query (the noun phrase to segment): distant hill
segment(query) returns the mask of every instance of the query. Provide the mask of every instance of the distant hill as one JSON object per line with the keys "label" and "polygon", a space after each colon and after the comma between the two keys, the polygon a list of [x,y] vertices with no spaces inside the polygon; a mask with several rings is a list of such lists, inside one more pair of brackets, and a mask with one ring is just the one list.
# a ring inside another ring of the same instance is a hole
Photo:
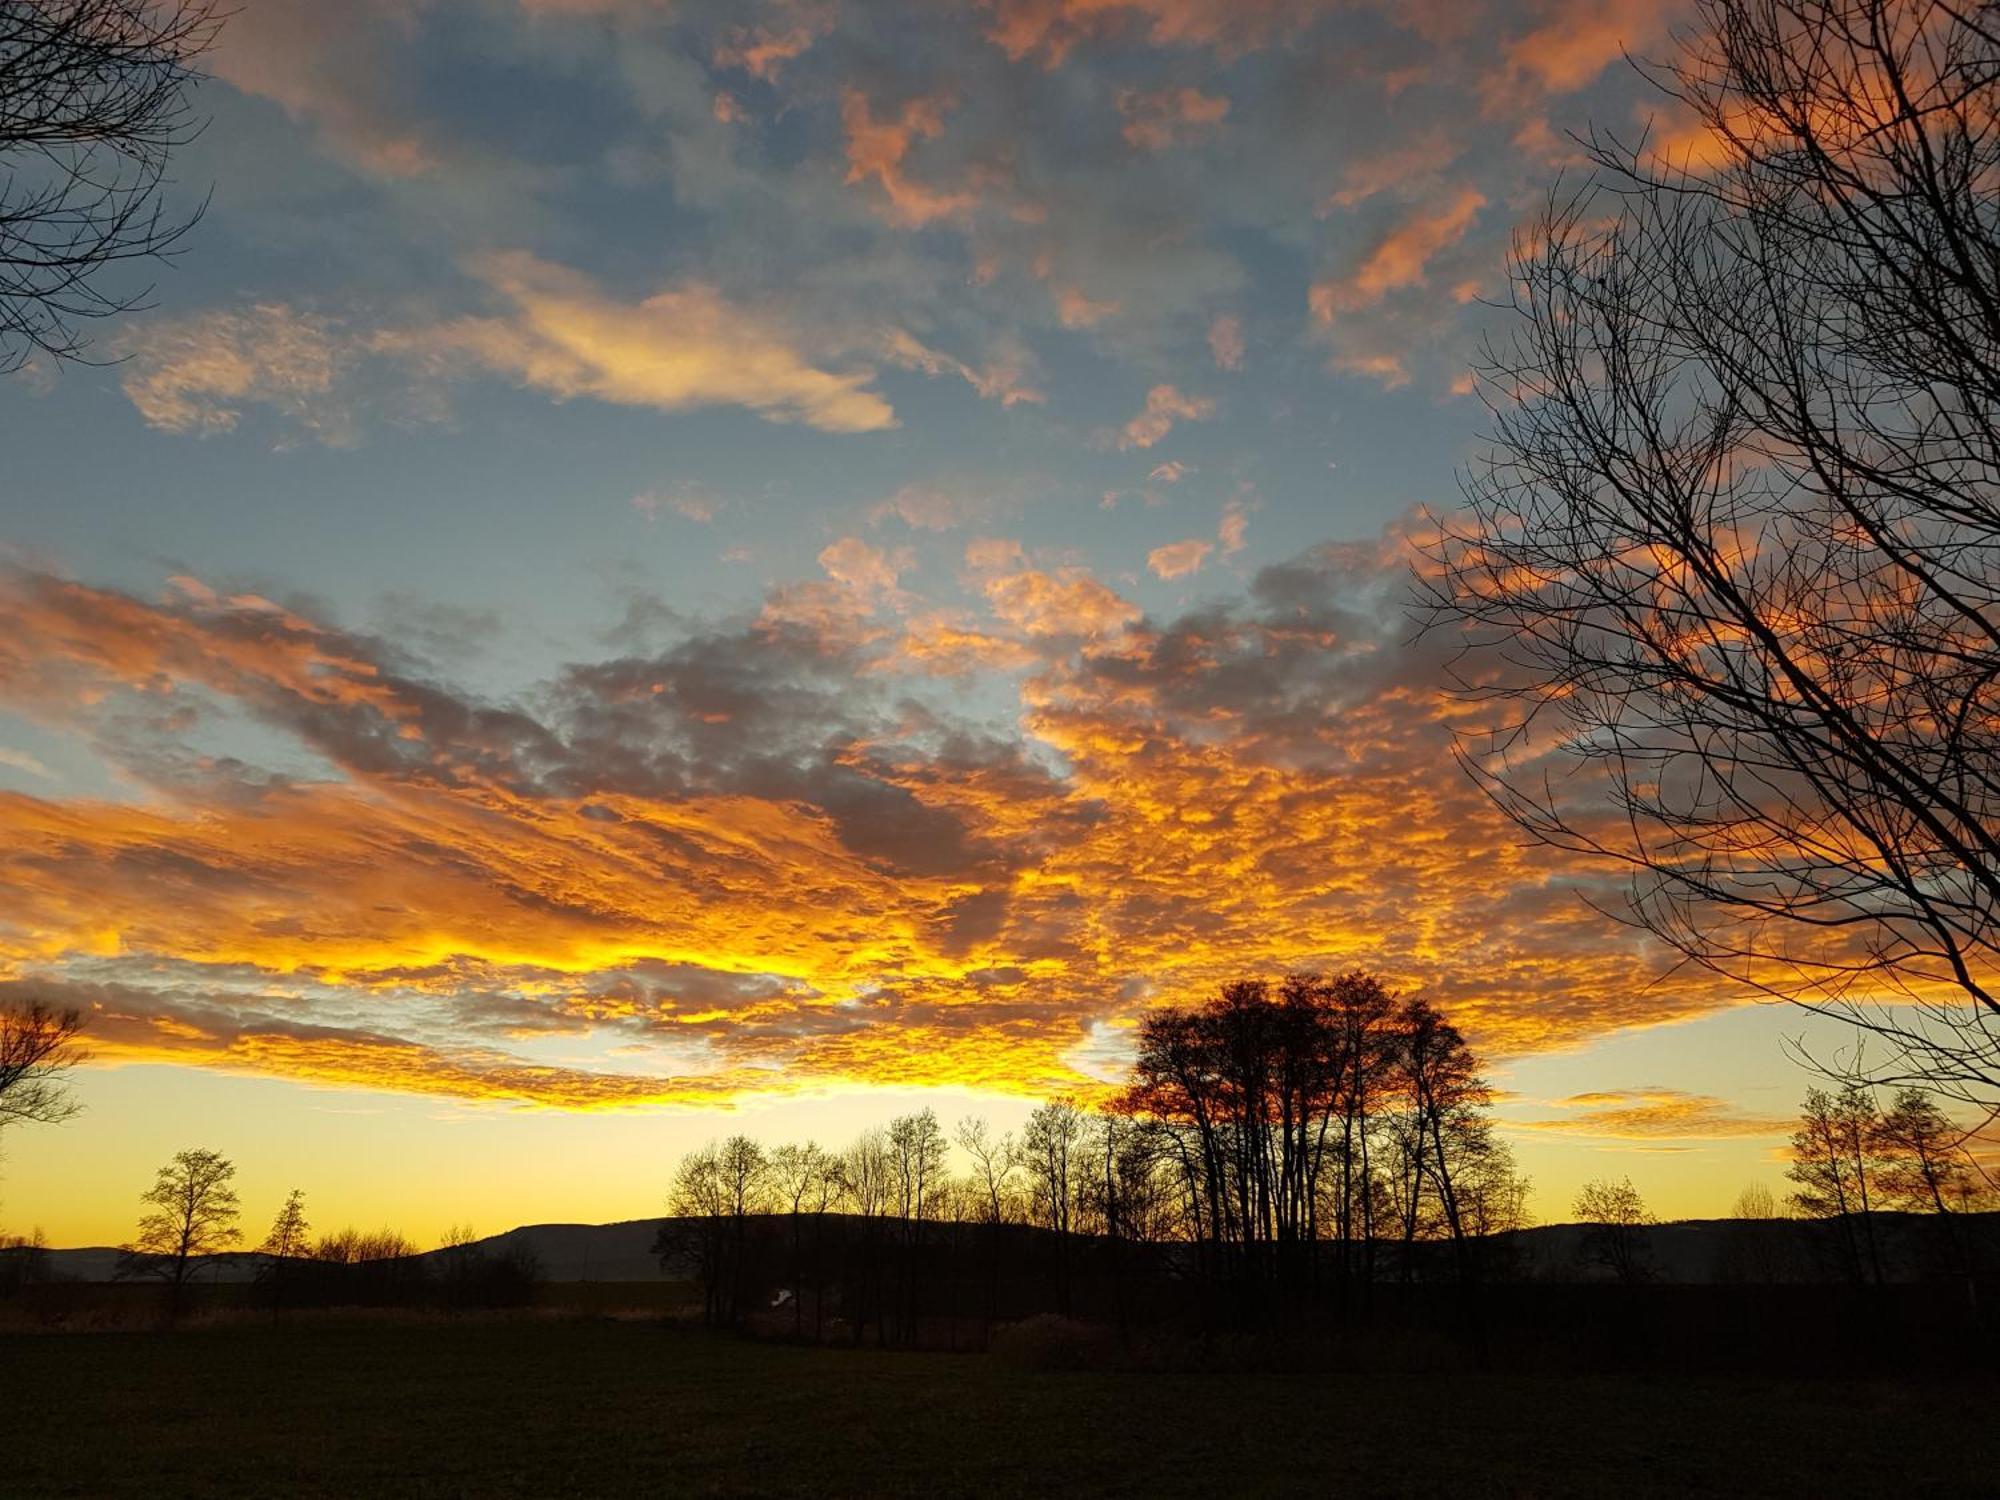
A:
{"label": "distant hill", "polygon": [[[1779,1220],[1686,1220],[1652,1226],[1645,1231],[1648,1260],[1658,1281],[1694,1285],[1721,1279],[1837,1280],[1840,1272],[1834,1256],[1838,1223]],[[541,1224],[521,1226],[476,1242],[475,1248],[492,1253],[524,1248],[535,1256],[546,1279],[556,1282],[657,1282],[667,1279],[651,1249],[663,1219],[652,1218],[601,1224]],[[1517,1231],[1499,1240],[1515,1257],[1514,1274],[1548,1280],[1574,1279],[1588,1274],[1581,1257],[1585,1225],[1556,1224]],[[1932,1216],[1877,1214],[1876,1227],[1890,1279],[1913,1280],[1937,1269],[1938,1221]],[[115,1277],[119,1252],[112,1246],[46,1250],[48,1272],[63,1280],[108,1281]],[[1986,1267],[2000,1260],[2000,1214],[1960,1215],[1957,1226],[1981,1246]],[[256,1255],[218,1256],[201,1270],[201,1280],[219,1283],[242,1282],[256,1274]],[[430,1250],[421,1258],[435,1263],[445,1252]]]}

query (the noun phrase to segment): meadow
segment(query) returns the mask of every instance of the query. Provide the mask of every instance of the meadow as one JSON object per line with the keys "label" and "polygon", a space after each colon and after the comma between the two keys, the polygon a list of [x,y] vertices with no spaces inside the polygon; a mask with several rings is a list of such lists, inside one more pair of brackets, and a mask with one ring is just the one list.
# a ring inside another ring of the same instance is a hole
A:
{"label": "meadow", "polygon": [[1046,1371],[993,1355],[816,1348],[704,1334],[653,1318],[506,1317],[452,1319],[304,1318],[278,1328],[241,1323],[177,1331],[16,1335],[0,1338],[0,1368],[8,1372],[4,1492],[13,1497],[700,1494],[1278,1494],[1330,1489],[1363,1494],[1989,1494],[2000,1460],[1990,1386],[1939,1383],[1491,1373],[1449,1368],[1301,1373]]}

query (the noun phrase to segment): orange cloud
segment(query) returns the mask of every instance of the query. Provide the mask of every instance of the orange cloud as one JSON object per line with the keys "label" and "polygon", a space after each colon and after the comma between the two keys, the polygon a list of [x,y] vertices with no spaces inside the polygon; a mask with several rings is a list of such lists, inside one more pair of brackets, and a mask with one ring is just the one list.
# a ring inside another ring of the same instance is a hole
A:
{"label": "orange cloud", "polygon": [[1554,1102],[1572,1113],[1552,1118],[1508,1122],[1518,1128],[1618,1139],[1710,1139],[1757,1138],[1788,1135],[1797,1122],[1789,1117],[1749,1114],[1716,1097],[1669,1089],[1654,1089],[1587,1092]]}
{"label": "orange cloud", "polygon": [[774,422],[797,423],[836,433],[864,433],[896,426],[894,408],[871,388],[872,368],[823,369],[792,331],[702,282],[681,283],[631,304],[606,295],[589,277],[522,252],[496,252],[475,257],[469,268],[510,306],[506,315],[369,329],[279,303],[140,323],[125,337],[123,391],[150,426],[202,436],[233,430],[251,406],[263,406],[322,443],[354,442],[369,414],[402,424],[446,418],[444,391],[451,380],[491,372],[563,400],[580,398],[673,411],[720,405],[742,406]]}
{"label": "orange cloud", "polygon": [[1121,304],[1115,299],[1093,300],[1075,286],[1061,288],[1057,296],[1058,319],[1062,327],[1070,329],[1089,328],[1120,312]]}
{"label": "orange cloud", "polygon": [[1591,84],[1603,70],[1629,53],[1640,55],[1663,39],[1682,7],[1670,0],[1560,0],[1545,7],[1545,22],[1506,47],[1508,67],[1552,93],[1570,93]]}
{"label": "orange cloud", "polygon": [[899,227],[918,228],[938,220],[961,217],[974,207],[977,199],[969,192],[943,192],[925,187],[907,177],[904,163],[914,143],[942,135],[944,115],[954,104],[948,95],[921,96],[908,100],[897,114],[885,120],[874,119],[867,96],[850,86],[841,92],[841,116],[847,138],[848,184],[874,179],[887,198],[887,218]]}
{"label": "orange cloud", "polygon": [[1417,211],[1388,233],[1349,275],[1316,282],[1309,292],[1309,305],[1316,319],[1329,324],[1342,314],[1377,303],[1393,292],[1424,284],[1427,266],[1438,254],[1463,238],[1487,199],[1469,186],[1460,190],[1440,207]]}
{"label": "orange cloud", "polygon": [[1148,568],[1159,578],[1170,581],[1190,576],[1198,572],[1213,548],[1213,544],[1197,538],[1160,546],[1151,550],[1147,558]]}
{"label": "orange cloud", "polygon": [[988,36],[1015,61],[1038,54],[1046,67],[1059,66],[1077,44],[1087,39],[1111,35],[1128,25],[1153,46],[1211,46],[1229,52],[1257,47],[1301,25],[1329,7],[1321,0],[984,0],[995,16]]}
{"label": "orange cloud", "polygon": [[776,82],[785,64],[803,55],[833,25],[831,11],[811,11],[791,24],[778,26],[732,27],[728,41],[716,46],[712,60],[718,68],[740,68],[754,78],[767,82]]}
{"label": "orange cloud", "polygon": [[[1027,1090],[1080,1085],[1088,1036],[1246,969],[1367,964],[1433,990],[1489,1049],[1561,1046],[1614,1025],[1695,1013],[1728,997],[1681,980],[1636,993],[1637,940],[1578,899],[1612,899],[1618,872],[1528,849],[1452,763],[1447,643],[1406,645],[1400,544],[1394,536],[1310,552],[1257,574],[1246,600],[1158,622],[1080,567],[1030,567],[1018,545],[986,538],[966,549],[984,611],[929,608],[900,594],[894,625],[855,630],[851,618],[778,607],[730,628],[693,626],[664,648],[574,664],[516,701],[487,701],[437,680],[403,654],[277,602],[181,581],[156,601],[31,572],[0,577],[0,705],[88,743],[120,770],[128,800],[0,793],[0,980],[91,1004],[107,1061],[147,1058],[348,1084],[575,1108],[703,1101],[849,1081],[953,1083]],[[846,537],[824,549],[825,588],[884,598],[905,581],[897,555]],[[297,746],[319,775],[278,777],[198,749],[246,721]],[[1011,734],[953,717],[951,678],[1001,672],[1018,706]],[[561,1037],[559,1066],[534,1044]]]}
{"label": "orange cloud", "polygon": [[1142,150],[1158,151],[1198,134],[1203,128],[1219,126],[1229,113],[1230,103],[1226,97],[1205,94],[1193,87],[1147,91],[1123,88],[1116,96],[1117,109],[1126,122],[1121,133],[1128,143]]}
{"label": "orange cloud", "polygon": [[1150,448],[1166,437],[1177,421],[1203,420],[1213,414],[1215,404],[1210,398],[1186,396],[1171,384],[1159,384],[1148,391],[1144,407],[1118,434],[1117,445],[1120,449]]}

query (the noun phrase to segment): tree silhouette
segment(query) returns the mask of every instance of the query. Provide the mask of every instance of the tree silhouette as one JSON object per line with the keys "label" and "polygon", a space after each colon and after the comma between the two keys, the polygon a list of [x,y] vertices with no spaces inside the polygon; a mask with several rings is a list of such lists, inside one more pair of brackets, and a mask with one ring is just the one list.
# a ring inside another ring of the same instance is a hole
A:
{"label": "tree silhouette", "polygon": [[56,1009],[36,1000],[23,1004],[0,1007],[0,1128],[13,1123],[59,1123],[72,1117],[79,1109],[64,1084],[65,1075],[85,1058],[78,1041],[85,1019],[78,1009]]}
{"label": "tree silhouette", "polygon": [[169,1289],[168,1320],[175,1320],[183,1309],[186,1287],[202,1259],[225,1250],[240,1240],[238,1198],[231,1185],[236,1170],[233,1163],[212,1150],[182,1150],[158,1171],[156,1182],[141,1198],[154,1210],[141,1218],[135,1240],[123,1250],[120,1267],[128,1274],[148,1274],[164,1279]]}
{"label": "tree silhouette", "polygon": [[1879,1285],[1885,1279],[1873,1219],[1871,1175],[1876,1166],[1877,1107],[1869,1092],[1850,1085],[1833,1094],[1817,1088],[1808,1091],[1791,1145],[1792,1162],[1786,1173],[1795,1186],[1791,1201],[1806,1216],[1834,1220],[1839,1224],[1849,1275],[1858,1283],[1867,1278]]}
{"label": "tree silhouette", "polygon": [[1617,1182],[1599,1178],[1586,1183],[1575,1197],[1572,1211],[1584,1228],[1579,1250],[1583,1259],[1623,1285],[1634,1285],[1649,1279],[1653,1273],[1647,1253],[1645,1230],[1655,1221],[1628,1177]]}
{"label": "tree silhouette", "polygon": [[1873,1129],[1881,1196],[1889,1204],[1915,1212],[1933,1212],[1943,1215],[1977,1209],[1985,1198],[1985,1185],[1965,1147],[1967,1132],[1946,1115],[1934,1098],[1916,1087],[1898,1090],[1890,1109],[1879,1116]]}
{"label": "tree silhouette", "polygon": [[305,1213],[304,1196],[301,1190],[293,1189],[288,1195],[258,1251],[265,1256],[272,1295],[272,1314],[274,1323],[278,1320],[283,1300],[285,1284],[293,1262],[306,1256],[310,1249],[310,1226]]}
{"label": "tree silhouette", "polygon": [[691,1262],[704,1295],[704,1320],[714,1326],[733,1324],[741,1317],[748,1288],[749,1219],[767,1207],[772,1164],[761,1146],[747,1136],[735,1135],[718,1144],[713,1142],[681,1159],[668,1205],[672,1218],[659,1231],[654,1248],[664,1267],[680,1259]]}
{"label": "tree silhouette", "polygon": [[1537,839],[1629,867],[1629,919],[1725,979],[1844,1017],[1891,1046],[1873,1074],[1992,1102],[2000,1089],[2000,620],[2000,36],[1990,8],[1932,0],[1700,0],[1702,26],[1652,79],[1697,129],[1693,150],[1599,132],[1583,143],[1596,179],[1561,187],[1516,244],[1512,336],[1489,347],[1481,370],[1493,441],[1465,481],[1466,513],[1443,523],[1423,571],[1432,620],[1465,631],[1464,688],[1504,709],[1462,759],[1503,808]]}
{"label": "tree silhouette", "polygon": [[1059,1097],[1038,1105],[1023,1127],[1020,1148],[1034,1221],[1052,1232],[1054,1239],[1054,1277],[1058,1310],[1068,1312],[1070,1240],[1075,1203],[1075,1176],[1085,1128],[1085,1114],[1071,1098]]}
{"label": "tree silhouette", "polygon": [[806,1276],[803,1237],[804,1220],[809,1216],[814,1219],[813,1282],[816,1304],[821,1293],[820,1265],[822,1217],[838,1196],[841,1179],[836,1158],[811,1141],[802,1145],[783,1144],[770,1154],[771,1176],[776,1193],[788,1212],[790,1223],[790,1274],[795,1336],[802,1335]]}
{"label": "tree silhouette", "polygon": [[201,209],[171,217],[160,200],[172,154],[200,129],[192,104],[196,61],[214,39],[222,14],[209,0],[0,0],[0,373],[18,368],[36,351],[61,359],[79,358],[86,344],[77,324],[143,305],[148,292],[111,284],[106,274],[121,263],[166,257],[200,215]]}
{"label": "tree silhouette", "polygon": [[887,1130],[892,1155],[894,1207],[903,1232],[903,1329],[906,1343],[916,1341],[922,1305],[922,1270],[926,1221],[938,1214],[946,1182],[949,1141],[933,1110],[927,1108],[894,1119]]}

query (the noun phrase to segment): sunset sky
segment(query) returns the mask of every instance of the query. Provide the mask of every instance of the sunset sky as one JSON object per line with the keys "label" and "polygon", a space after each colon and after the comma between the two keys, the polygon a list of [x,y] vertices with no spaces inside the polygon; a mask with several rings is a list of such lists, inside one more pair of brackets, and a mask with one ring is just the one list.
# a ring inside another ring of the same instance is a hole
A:
{"label": "sunset sky", "polygon": [[720,1131],[839,1141],[913,1103],[1015,1123],[1037,1097],[1117,1079],[1137,1016],[1241,974],[1365,965],[1447,1007],[1490,1062],[1539,1217],[1561,1218],[1582,1179],[1629,1175],[1661,1214],[1719,1214],[1749,1181],[1779,1185],[1777,1149],[1808,1076],[1784,1052],[1804,1021],[1684,974],[1587,903],[1616,897],[1618,875],[1523,846],[1451,760],[1450,638],[1412,639],[1409,544],[1454,497],[1483,420],[1466,373],[1505,286],[1505,252],[1589,122],[1635,134],[1655,108],[1619,54],[1662,49],[1675,12],[1651,3],[1244,0],[828,0],[253,0],[227,23],[201,99],[214,121],[176,166],[183,199],[214,198],[152,308],[100,332],[101,367],[26,370],[0,400],[0,996],[45,995],[92,1013],[79,1119],[0,1141],[0,1227],[75,1245],[125,1239],[154,1167],[185,1145],[231,1155],[255,1233],[295,1185],[321,1228],[388,1223],[428,1243],[443,1227],[657,1213],[676,1153]]}

